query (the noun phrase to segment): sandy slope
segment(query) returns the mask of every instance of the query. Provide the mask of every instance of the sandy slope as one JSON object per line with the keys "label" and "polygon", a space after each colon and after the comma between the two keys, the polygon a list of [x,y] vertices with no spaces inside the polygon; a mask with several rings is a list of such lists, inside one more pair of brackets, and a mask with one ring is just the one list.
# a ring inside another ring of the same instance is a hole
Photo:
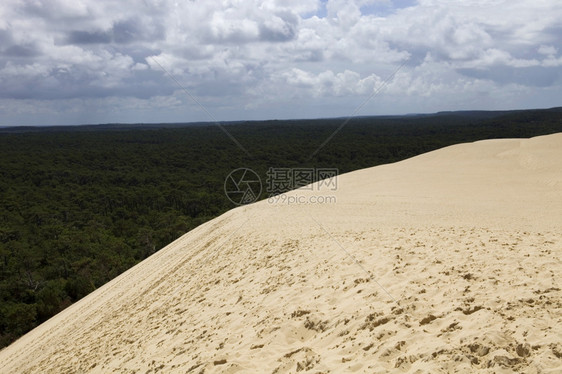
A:
{"label": "sandy slope", "polygon": [[233,210],[197,228],[42,325],[0,352],[0,373],[130,372],[145,373],[266,373],[501,372],[562,373],[562,134],[523,140],[495,140],[453,146],[397,163],[350,173],[339,178],[337,191],[292,191],[291,196],[335,196],[336,204],[272,204],[265,201]]}

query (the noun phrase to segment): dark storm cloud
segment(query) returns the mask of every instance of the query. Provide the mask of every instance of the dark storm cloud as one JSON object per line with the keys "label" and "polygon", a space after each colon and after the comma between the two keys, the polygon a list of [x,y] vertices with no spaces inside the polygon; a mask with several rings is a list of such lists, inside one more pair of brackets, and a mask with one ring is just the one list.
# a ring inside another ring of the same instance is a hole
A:
{"label": "dark storm cloud", "polygon": [[75,44],[79,45],[86,44],[106,44],[111,43],[112,39],[111,33],[102,31],[94,31],[92,32],[76,30],[69,33],[66,38],[66,44]]}
{"label": "dark storm cloud", "polygon": [[144,31],[141,25],[134,19],[128,19],[130,20],[121,21],[114,24],[113,29],[113,34],[115,42],[121,44],[128,44],[136,40],[142,40]]}
{"label": "dark storm cloud", "polygon": [[261,41],[278,42],[285,42],[294,39],[296,35],[296,31],[295,28],[289,25],[285,25],[282,29],[270,28],[265,25],[260,25],[259,32],[259,37]]}
{"label": "dark storm cloud", "polygon": [[278,42],[286,42],[295,39],[297,35],[298,23],[298,18],[294,14],[288,12],[276,13],[276,16],[282,21],[282,25],[269,25],[268,23],[264,23],[260,24],[259,29],[259,37],[261,41]]}
{"label": "dark storm cloud", "polygon": [[21,13],[27,16],[32,16],[40,18],[51,19],[56,17],[57,13],[50,5],[48,2],[37,2],[24,0],[20,4]]}
{"label": "dark storm cloud", "polygon": [[81,30],[74,30],[69,32],[66,37],[64,44],[80,45],[95,44],[108,44],[112,43],[121,44],[131,44],[138,42],[161,40],[165,39],[165,32],[163,26],[152,24],[144,24],[137,19],[133,18],[116,22],[110,30],[85,31]]}
{"label": "dark storm cloud", "polygon": [[19,44],[15,42],[11,30],[4,30],[0,29],[0,59],[11,58],[19,59],[20,58],[25,58],[34,57],[40,55],[41,53],[38,47],[35,43],[31,43]]}
{"label": "dark storm cloud", "polygon": [[556,46],[559,50],[561,46],[562,48],[562,26],[552,26],[545,28],[544,32],[546,41],[545,39],[546,44],[552,44]]}
{"label": "dark storm cloud", "polygon": [[37,47],[33,45],[13,45],[2,51],[2,55],[9,57],[24,58],[35,57],[41,54]]}
{"label": "dark storm cloud", "polygon": [[14,43],[14,39],[11,32],[8,30],[4,30],[0,29],[0,57],[7,58],[23,58],[34,57],[40,55],[41,53],[39,49],[35,43],[20,44]]}
{"label": "dark storm cloud", "polygon": [[0,92],[0,98],[54,100],[79,98],[101,98],[111,96],[133,97],[141,99],[148,99],[154,96],[171,95],[177,88],[172,82],[162,81],[160,73],[152,70],[136,71],[128,77],[121,80],[122,84],[109,87],[100,85],[97,77],[86,71],[68,71],[60,69],[53,69],[49,74],[49,80],[37,77],[5,79],[0,82],[3,88]]}
{"label": "dark storm cloud", "polygon": [[113,25],[112,32],[114,42],[120,44],[128,44],[140,41],[150,41],[163,40],[165,37],[165,31],[164,27],[158,24],[146,24],[135,18],[132,18],[117,22]]}
{"label": "dark storm cloud", "polygon": [[3,46],[11,44],[13,40],[11,32],[8,30],[6,30],[0,29],[0,45],[4,45]]}

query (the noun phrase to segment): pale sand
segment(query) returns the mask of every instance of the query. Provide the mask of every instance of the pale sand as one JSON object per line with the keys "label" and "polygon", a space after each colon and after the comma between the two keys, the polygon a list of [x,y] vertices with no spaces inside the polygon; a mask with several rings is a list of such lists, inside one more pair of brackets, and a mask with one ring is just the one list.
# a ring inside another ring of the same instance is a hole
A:
{"label": "pale sand", "polygon": [[293,191],[290,196],[335,195],[336,204],[294,205],[270,204],[266,201],[233,210],[197,228],[42,325],[0,352],[0,373],[69,373],[74,372],[117,373],[286,373],[489,372],[562,373],[562,260],[562,134],[525,140],[517,139],[485,141],[449,147],[398,163],[362,170],[338,177],[338,191]]}

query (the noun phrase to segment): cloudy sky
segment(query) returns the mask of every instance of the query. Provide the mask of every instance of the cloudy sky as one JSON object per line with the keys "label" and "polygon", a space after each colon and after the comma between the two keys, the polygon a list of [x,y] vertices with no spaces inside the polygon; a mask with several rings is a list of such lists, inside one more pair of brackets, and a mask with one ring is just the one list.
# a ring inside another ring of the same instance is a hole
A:
{"label": "cloudy sky", "polygon": [[351,115],[363,103],[358,115],[403,114],[444,110],[542,108],[562,105],[562,3],[558,0],[177,0],[2,0],[0,4],[0,125],[41,125],[128,122],[184,122],[188,121],[326,117]]}

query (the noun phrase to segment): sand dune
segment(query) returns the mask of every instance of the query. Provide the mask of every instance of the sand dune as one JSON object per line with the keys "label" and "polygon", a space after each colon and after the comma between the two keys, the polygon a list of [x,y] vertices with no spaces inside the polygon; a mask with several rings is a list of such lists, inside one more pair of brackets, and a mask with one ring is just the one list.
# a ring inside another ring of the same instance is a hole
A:
{"label": "sand dune", "polygon": [[337,191],[294,190],[289,197],[334,196],[338,202],[326,204],[273,204],[266,201],[237,208],[195,229],[34,330],[0,352],[0,373],[157,373],[423,373],[474,372],[497,373],[562,373],[562,133],[530,139],[491,140],[453,146],[393,164],[357,171],[339,177]]}

